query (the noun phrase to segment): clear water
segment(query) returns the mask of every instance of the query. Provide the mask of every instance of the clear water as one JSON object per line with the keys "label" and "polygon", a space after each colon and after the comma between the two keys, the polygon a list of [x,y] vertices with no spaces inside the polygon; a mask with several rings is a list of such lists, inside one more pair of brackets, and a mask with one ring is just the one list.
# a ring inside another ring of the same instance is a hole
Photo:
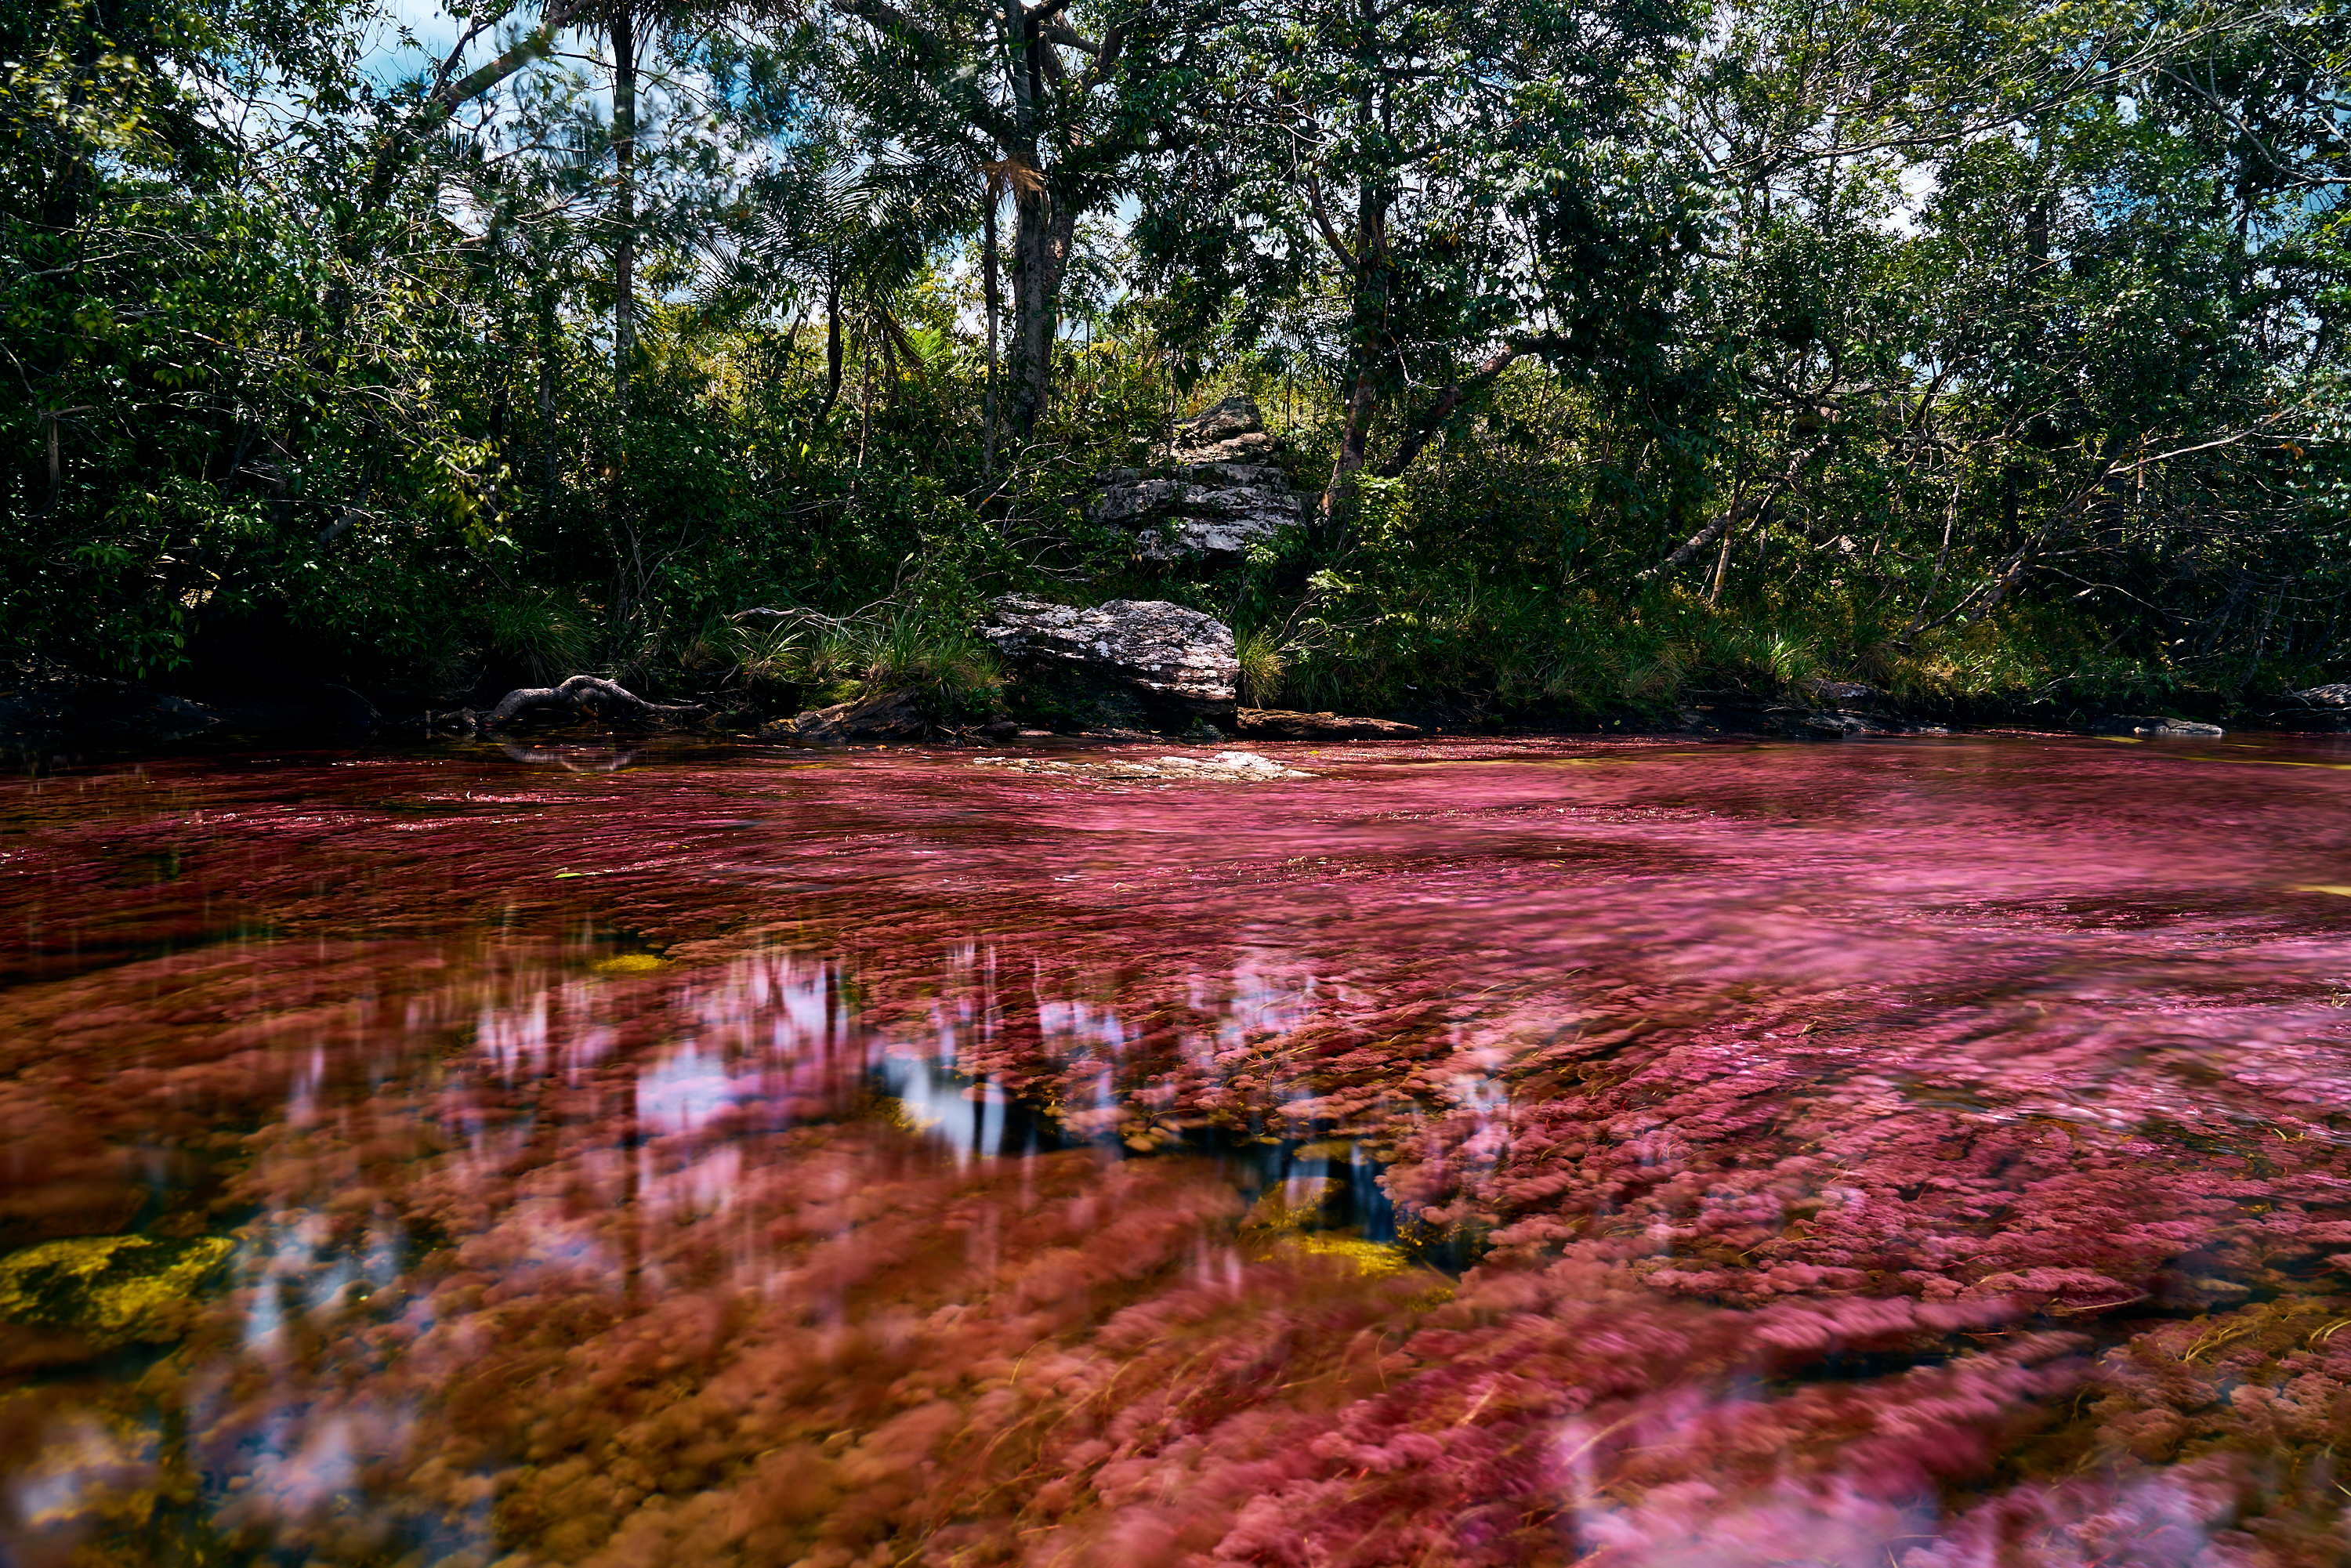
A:
{"label": "clear water", "polygon": [[1843,1564],[2340,1563],[2351,1484],[2351,750],[2331,742],[2118,743],[2008,737],[1790,747],[1562,742],[1264,748],[1315,778],[1250,785],[1036,776],[947,752],[516,751],[214,758],[55,772],[0,789],[0,1562],[46,1564]]}

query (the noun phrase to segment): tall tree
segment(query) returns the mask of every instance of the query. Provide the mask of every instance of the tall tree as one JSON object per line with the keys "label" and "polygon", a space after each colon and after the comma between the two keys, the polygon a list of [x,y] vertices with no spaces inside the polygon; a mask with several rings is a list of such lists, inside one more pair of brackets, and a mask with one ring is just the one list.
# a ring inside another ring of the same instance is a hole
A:
{"label": "tall tree", "polygon": [[1670,47],[1681,23],[1664,0],[1608,0],[1568,6],[1525,0],[1240,0],[1176,47],[1194,79],[1198,133],[1161,149],[1148,190],[1143,239],[1163,278],[1192,306],[1195,328],[1225,325],[1247,343],[1272,329],[1279,315],[1332,380],[1344,410],[1336,461],[1322,503],[1326,518],[1346,514],[1381,421],[1419,392],[1426,427],[1456,412],[1466,378],[1489,380],[1534,341],[1539,266],[1510,214],[1510,201],[1590,144],[1625,132],[1633,78]]}
{"label": "tall tree", "polygon": [[1011,197],[1013,223],[1006,411],[1010,428],[1023,439],[1033,434],[1050,402],[1053,347],[1060,329],[1061,296],[1077,225],[1085,214],[1103,209],[1131,176],[1129,163],[1148,133],[1130,73],[1129,41],[1159,23],[1152,0],[1105,9],[1094,37],[1078,30],[1091,7],[1081,0],[833,0],[834,10],[849,24],[840,64],[840,83],[882,135],[945,167],[992,169]]}

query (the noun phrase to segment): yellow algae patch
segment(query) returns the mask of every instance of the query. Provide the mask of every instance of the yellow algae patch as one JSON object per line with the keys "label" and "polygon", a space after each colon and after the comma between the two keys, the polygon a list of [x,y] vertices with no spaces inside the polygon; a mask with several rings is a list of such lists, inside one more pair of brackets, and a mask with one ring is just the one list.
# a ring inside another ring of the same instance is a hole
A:
{"label": "yellow algae patch", "polygon": [[1311,1255],[1336,1259],[1349,1263],[1362,1275],[1375,1278],[1401,1273],[1415,1267],[1397,1246],[1343,1235],[1321,1233],[1298,1235],[1288,1239],[1287,1244]]}
{"label": "yellow algae patch", "polygon": [[41,1243],[0,1258],[0,1318],[26,1326],[70,1330],[104,1347],[138,1341],[165,1342],[183,1333],[181,1311],[234,1251],[234,1242],[223,1237],[178,1239],[135,1236],[63,1239]]}
{"label": "yellow algae patch", "polygon": [[643,974],[656,972],[670,967],[668,960],[651,954],[630,954],[612,956],[593,963],[590,967],[596,973],[615,976]]}
{"label": "yellow algae patch", "polygon": [[2288,891],[2327,894],[2341,896],[2351,897],[2351,884],[2294,884]]}
{"label": "yellow algae patch", "polygon": [[1280,1247],[1314,1257],[1330,1259],[1349,1266],[1354,1273],[1366,1280],[1384,1280],[1414,1275],[1426,1281],[1426,1288],[1415,1293],[1406,1303],[1415,1310],[1427,1310],[1451,1300],[1456,1291],[1452,1281],[1414,1261],[1400,1247],[1343,1234],[1311,1233],[1283,1237]]}
{"label": "yellow algae patch", "polygon": [[902,1131],[919,1134],[930,1133],[944,1124],[944,1116],[919,1114],[904,1098],[883,1096],[874,1101],[874,1109],[883,1122]]}

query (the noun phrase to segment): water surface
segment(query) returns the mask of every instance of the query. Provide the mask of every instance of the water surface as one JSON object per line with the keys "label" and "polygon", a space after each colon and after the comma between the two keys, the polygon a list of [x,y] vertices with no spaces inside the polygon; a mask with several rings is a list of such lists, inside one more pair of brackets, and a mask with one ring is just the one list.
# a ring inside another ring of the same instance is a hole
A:
{"label": "water surface", "polygon": [[209,758],[65,771],[0,786],[0,1551],[9,1564],[2331,1564],[2345,1561],[2351,1392],[2351,750],[2325,742],[2126,743],[2001,737],[1795,747],[1545,742],[1264,748],[1312,779],[1249,785],[1040,777],[946,752],[479,750]]}

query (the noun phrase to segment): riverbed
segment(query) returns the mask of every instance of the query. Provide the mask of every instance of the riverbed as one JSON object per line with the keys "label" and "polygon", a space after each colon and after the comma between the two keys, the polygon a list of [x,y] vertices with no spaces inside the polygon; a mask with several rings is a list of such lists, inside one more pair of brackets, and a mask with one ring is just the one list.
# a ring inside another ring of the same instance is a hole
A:
{"label": "riverbed", "polygon": [[1153,766],[1150,749],[801,751],[669,743],[238,755],[55,768],[0,783],[0,1555],[22,1564],[1012,1564],[2206,1565],[2343,1562],[2351,1397],[2351,743],[2325,738],[2144,742],[2001,735],[1803,745],[1570,740],[1260,746],[1276,768]]}

